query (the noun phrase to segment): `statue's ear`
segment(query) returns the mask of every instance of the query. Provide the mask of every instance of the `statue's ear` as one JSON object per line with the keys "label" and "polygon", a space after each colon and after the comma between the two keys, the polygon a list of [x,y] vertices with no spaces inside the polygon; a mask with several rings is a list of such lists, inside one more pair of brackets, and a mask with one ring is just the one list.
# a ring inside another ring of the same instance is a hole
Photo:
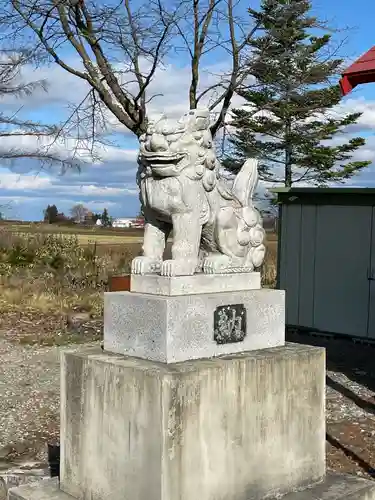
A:
{"label": "statue's ear", "polygon": [[212,191],[214,188],[216,184],[216,172],[212,170],[206,169],[204,173],[202,181],[204,189],[208,192]]}
{"label": "statue's ear", "polygon": [[203,132],[202,141],[202,145],[208,149],[211,149],[213,144],[212,137],[210,130],[206,130]]}
{"label": "statue's ear", "polygon": [[205,161],[205,165],[207,169],[212,170],[214,170],[216,165],[216,156],[214,152],[212,151],[208,151],[206,155]]}
{"label": "statue's ear", "polygon": [[184,175],[191,180],[198,180],[202,179],[206,170],[204,166],[205,165],[200,164],[196,166],[195,167],[193,171],[191,168],[186,168],[184,171]]}

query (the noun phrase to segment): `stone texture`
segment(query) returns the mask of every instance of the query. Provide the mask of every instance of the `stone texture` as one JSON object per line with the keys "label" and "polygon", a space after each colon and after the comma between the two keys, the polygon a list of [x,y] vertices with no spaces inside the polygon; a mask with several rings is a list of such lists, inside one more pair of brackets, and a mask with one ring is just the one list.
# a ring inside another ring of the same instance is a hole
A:
{"label": "stone texture", "polygon": [[329,473],[323,482],[312,487],[307,488],[303,491],[293,492],[288,494],[283,497],[283,500],[334,500],[338,499],[345,500],[375,500],[375,481],[357,477],[346,474]]}
{"label": "stone texture", "polygon": [[170,277],[153,274],[145,275],[131,275],[131,292],[168,296],[224,292],[261,289],[261,279],[259,271],[251,273],[241,273],[221,275],[217,274],[209,275],[200,273],[192,276],[182,276]]}
{"label": "stone texture", "polygon": [[[328,474],[323,482],[300,492],[292,492],[282,498],[286,500],[375,500],[375,481],[359,478],[355,476],[335,474]],[[10,491],[9,500],[72,500],[72,497],[60,490],[57,481],[52,479],[46,480],[39,484],[28,485],[16,488]],[[251,491],[246,500],[252,500]],[[220,500],[224,500],[223,497],[216,497]],[[201,500],[207,500],[200,496]],[[135,500],[132,497],[128,500]]]}
{"label": "stone texture", "polygon": [[[104,349],[110,352],[128,355],[168,363],[178,362],[191,359],[208,358],[221,355],[285,345],[285,294],[282,290],[261,289],[259,290],[241,291],[226,293],[204,294],[168,297],[128,292],[105,292],[104,305]],[[243,304],[246,310],[247,335],[243,341],[218,345],[214,339],[214,314],[217,307],[232,304]]]}
{"label": "stone texture", "polygon": [[24,463],[17,466],[9,467],[3,470],[0,469],[0,500],[6,500],[8,491],[10,489],[21,485],[38,482],[42,479],[50,477],[48,466],[47,468],[38,463]]}
{"label": "stone texture", "polygon": [[57,478],[48,478],[37,483],[33,483],[24,485],[10,489],[8,493],[8,500],[72,500],[72,497],[64,493],[59,487],[59,483]]}
{"label": "stone texture", "polygon": [[[188,110],[178,121],[165,117],[149,125],[147,132],[140,137],[137,176],[143,213],[147,213],[142,250],[143,255],[133,258],[131,269],[132,274],[158,273],[164,276],[189,276],[201,271],[207,274],[220,274],[230,272],[250,272],[262,265],[265,254],[265,235],[260,212],[254,207],[253,198],[258,180],[258,161],[248,157],[231,183],[220,175],[221,167],[215,152],[215,146],[210,130],[210,109]],[[166,239],[173,230],[172,258],[163,261]]]}
{"label": "stone texture", "polygon": [[324,414],[325,358],[324,349],[292,344],[287,346],[209,360],[200,360],[169,365],[105,353],[96,349],[78,353],[64,353],[63,362],[61,440],[61,489],[79,500],[176,500],[246,500],[286,493],[322,480],[325,473],[325,419]]}

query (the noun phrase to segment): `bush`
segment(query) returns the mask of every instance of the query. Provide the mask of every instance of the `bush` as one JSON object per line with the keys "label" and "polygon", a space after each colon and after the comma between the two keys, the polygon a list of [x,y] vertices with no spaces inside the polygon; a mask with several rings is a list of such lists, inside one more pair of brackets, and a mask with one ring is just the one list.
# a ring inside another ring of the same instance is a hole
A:
{"label": "bush", "polygon": [[[92,312],[96,316],[101,314],[103,306],[102,292],[107,290],[108,280],[112,273],[129,273],[131,260],[139,252],[139,245],[110,245],[93,243],[86,245],[81,245],[76,235],[51,234],[39,232],[18,233],[0,228],[0,317],[2,312],[34,310],[42,313],[59,314],[78,309]],[[268,241],[268,247],[265,262],[261,269],[263,286],[274,287],[276,277],[276,239]]]}
{"label": "bush", "polygon": [[26,273],[31,277],[49,277],[54,284],[76,290],[80,289],[106,287],[110,273],[121,271],[127,272],[133,255],[124,247],[121,252],[107,252],[99,256],[95,242],[86,246],[81,246],[76,235],[68,236],[52,234],[34,233],[13,233],[4,229],[0,234],[0,276],[7,277]]}

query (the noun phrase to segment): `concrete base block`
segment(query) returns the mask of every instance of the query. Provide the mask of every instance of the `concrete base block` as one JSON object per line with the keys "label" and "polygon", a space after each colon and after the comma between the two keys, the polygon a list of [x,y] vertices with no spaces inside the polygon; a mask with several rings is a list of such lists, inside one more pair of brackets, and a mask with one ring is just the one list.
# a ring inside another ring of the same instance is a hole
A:
{"label": "concrete base block", "polygon": [[131,290],[132,292],[171,296],[210,293],[230,292],[232,291],[261,289],[261,277],[259,272],[252,272],[250,273],[236,273],[220,275],[221,274],[197,274],[190,276],[182,276],[170,277],[153,274],[147,275],[131,275]]}
{"label": "concrete base block", "polygon": [[367,500],[375,500],[375,481],[362,478],[353,475],[343,474],[329,473],[321,483],[301,491],[290,493],[283,497],[283,500]]}
{"label": "concrete base block", "polygon": [[[257,290],[173,296],[160,296],[130,292],[105,292],[104,303],[104,347],[106,351],[167,363],[179,362],[192,359],[209,358],[217,356],[285,345],[285,294],[283,290],[262,289]],[[221,317],[223,310],[227,317],[222,323],[225,327],[221,328]]]}
{"label": "concrete base block", "polygon": [[36,483],[28,484],[13,488],[8,491],[8,500],[72,500],[71,496],[63,492],[59,487],[59,482],[57,478],[49,478]]}
{"label": "concrete base block", "polygon": [[324,412],[325,368],[325,350],[320,348],[290,344],[282,347],[208,360],[192,361],[169,365],[106,353],[95,349],[63,355],[60,486],[63,491],[80,500],[198,500],[259,500],[263,497],[286,493],[322,480],[325,473],[325,417]]}
{"label": "concrete base block", "polygon": [[[322,483],[298,492],[292,492],[283,497],[283,500],[375,500],[375,481],[365,479],[354,476],[337,474],[328,474]],[[72,500],[72,497],[60,490],[57,481],[50,479],[38,484],[27,485],[12,489],[9,493],[9,500]],[[250,490],[248,497],[237,497],[237,499],[254,500]],[[131,497],[124,494],[123,500],[136,500],[136,497]],[[225,500],[228,498],[219,494],[215,500]],[[198,498],[202,500],[207,500],[210,498],[201,495]],[[150,497],[150,500],[157,497]],[[213,500],[215,497],[209,497]],[[269,497],[269,500],[273,497]]]}

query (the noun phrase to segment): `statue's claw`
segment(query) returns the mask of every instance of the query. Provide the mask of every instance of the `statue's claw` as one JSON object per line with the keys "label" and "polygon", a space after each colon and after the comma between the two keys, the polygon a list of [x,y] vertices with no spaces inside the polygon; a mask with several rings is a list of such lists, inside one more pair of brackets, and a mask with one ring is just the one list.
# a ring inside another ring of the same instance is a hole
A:
{"label": "statue's claw", "polygon": [[170,259],[172,260],[167,260],[162,263],[161,270],[161,275],[166,276],[185,276],[192,275],[196,272],[197,266],[197,259]]}
{"label": "statue's claw", "polygon": [[133,259],[131,267],[131,274],[139,274],[141,275],[151,273],[158,273],[161,267],[162,261],[143,256],[140,256]]}
{"label": "statue's claw", "polygon": [[230,266],[230,259],[228,256],[220,254],[214,254],[206,257],[203,262],[203,272],[206,274],[218,274],[227,272],[227,271]]}
{"label": "statue's claw", "polygon": [[259,268],[262,264],[264,260],[266,251],[266,249],[265,245],[261,244],[260,245],[251,249],[251,260],[255,268]]}

